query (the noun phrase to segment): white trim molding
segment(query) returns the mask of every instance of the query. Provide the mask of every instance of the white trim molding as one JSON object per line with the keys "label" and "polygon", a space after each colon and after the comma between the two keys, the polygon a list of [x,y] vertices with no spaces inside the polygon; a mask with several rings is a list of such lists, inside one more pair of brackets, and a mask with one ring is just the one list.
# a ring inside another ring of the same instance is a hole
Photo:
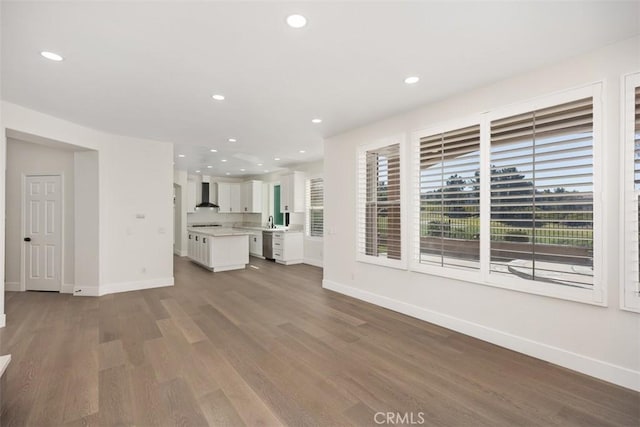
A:
{"label": "white trim molding", "polygon": [[176,248],[174,248],[173,251],[176,256],[184,257],[188,256],[188,251],[186,250],[179,250]]}
{"label": "white trim molding", "polygon": [[108,284],[100,286],[99,291],[99,296],[117,293],[164,287],[174,286],[174,280],[173,276],[168,278],[162,278],[139,281],[116,283]]}
{"label": "white trim molding", "polygon": [[74,286],[73,293],[74,296],[91,296],[95,297],[99,296],[99,288],[96,286]]}
{"label": "white trim molding", "polygon": [[2,328],[6,326],[6,314],[1,314],[0,317],[0,328]]}
{"label": "white trim molding", "polygon": [[323,280],[323,288],[333,291],[395,311],[409,316],[435,324],[508,349],[512,350],[606,381],[640,392],[640,372],[556,347],[518,336],[462,319],[366,291],[330,280]]}
{"label": "white trim molding", "polygon": [[69,294],[73,294],[74,292],[74,284],[63,284],[61,289],[60,292],[60,293]]}
{"label": "white trim molding", "polygon": [[303,263],[317,267],[323,268],[323,260],[319,259],[304,258]]}
{"label": "white trim molding", "polygon": [[19,292],[22,291],[20,282],[5,282],[5,291]]}

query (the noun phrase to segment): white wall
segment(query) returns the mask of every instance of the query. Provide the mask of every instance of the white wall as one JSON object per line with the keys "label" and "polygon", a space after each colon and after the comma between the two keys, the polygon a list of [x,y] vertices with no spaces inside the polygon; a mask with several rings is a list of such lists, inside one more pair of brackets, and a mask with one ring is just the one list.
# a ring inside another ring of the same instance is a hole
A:
{"label": "white wall", "polygon": [[19,290],[21,278],[21,255],[23,251],[23,231],[22,227],[23,207],[23,175],[43,173],[61,174],[63,178],[64,207],[63,266],[63,290],[72,291],[75,273],[74,260],[75,256],[74,219],[75,200],[74,183],[74,152],[65,150],[51,148],[41,145],[7,138],[6,198],[8,208],[6,213],[5,266],[5,281],[7,289]]}
{"label": "white wall", "polygon": [[[172,144],[108,134],[88,128],[7,102],[3,102],[2,129],[10,129],[55,140],[98,151],[99,243],[99,270],[98,287],[76,283],[75,292],[82,295],[94,295],[173,284],[172,231],[172,210],[173,152]],[[4,188],[4,175],[1,183],[0,188]],[[4,163],[4,150],[0,161]]]}
{"label": "white wall", "polygon": [[99,289],[100,270],[99,237],[100,233],[99,224],[99,161],[98,152],[93,150],[74,152],[75,204],[75,283],[74,290],[76,295],[83,295],[84,289]]}
{"label": "white wall", "polygon": [[[640,315],[619,309],[619,225],[617,220],[619,207],[620,89],[621,74],[640,70],[640,37],[582,56],[458,96],[336,136],[325,141],[325,226],[328,233],[325,237],[324,286],[363,299],[565,366],[631,388],[640,389]],[[605,167],[603,188],[605,252],[607,256],[604,275],[608,293],[608,307],[601,307],[512,291],[433,276],[360,263],[355,261],[356,151],[358,145],[402,133],[406,134],[432,125],[590,83],[604,80],[604,157]],[[421,85],[438,84],[425,80]]]}

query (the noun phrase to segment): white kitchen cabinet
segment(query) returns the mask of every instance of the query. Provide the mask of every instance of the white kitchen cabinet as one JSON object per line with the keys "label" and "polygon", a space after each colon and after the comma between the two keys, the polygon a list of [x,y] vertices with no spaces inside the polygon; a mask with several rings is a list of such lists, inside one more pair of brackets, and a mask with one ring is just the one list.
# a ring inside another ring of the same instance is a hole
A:
{"label": "white kitchen cabinet", "polygon": [[228,233],[222,230],[219,234],[203,233],[199,233],[190,231],[188,235],[188,255],[191,260],[215,272],[239,269],[244,269],[249,261],[249,238],[247,233]]}
{"label": "white kitchen cabinet", "polygon": [[217,203],[219,206],[219,213],[242,213],[241,204],[241,183],[225,183],[221,182],[217,184]]}
{"label": "white kitchen cabinet", "polygon": [[293,264],[298,264],[303,262],[303,232],[298,232],[285,231],[281,232],[273,232],[273,255],[276,262],[282,264],[288,265]]}
{"label": "white kitchen cabinet", "polygon": [[242,183],[241,200],[242,213],[262,213],[262,181],[252,180]]}
{"label": "white kitchen cabinet", "polygon": [[210,252],[209,245],[209,237],[198,233],[190,232],[188,235],[188,257],[197,262],[204,265],[209,265],[209,256]]}
{"label": "white kitchen cabinet", "polygon": [[189,180],[187,183],[187,206],[186,213],[194,213],[196,209],[197,201],[197,183],[193,180]]}
{"label": "white kitchen cabinet", "polygon": [[280,180],[280,208],[281,212],[293,213],[291,212],[300,213],[304,212],[305,192],[305,173],[296,171],[286,175],[283,175]]}
{"label": "white kitchen cabinet", "polygon": [[262,232],[258,232],[249,235],[249,254],[258,257],[263,257],[263,243]]}

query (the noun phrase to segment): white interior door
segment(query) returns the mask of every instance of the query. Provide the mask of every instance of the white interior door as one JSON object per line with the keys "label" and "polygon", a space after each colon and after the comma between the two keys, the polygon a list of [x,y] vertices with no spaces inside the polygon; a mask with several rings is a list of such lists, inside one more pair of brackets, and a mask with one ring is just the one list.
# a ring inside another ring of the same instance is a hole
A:
{"label": "white interior door", "polygon": [[61,275],[62,250],[62,189],[60,176],[27,176],[25,184],[25,210],[24,214],[25,234],[25,282],[27,290],[61,291]]}

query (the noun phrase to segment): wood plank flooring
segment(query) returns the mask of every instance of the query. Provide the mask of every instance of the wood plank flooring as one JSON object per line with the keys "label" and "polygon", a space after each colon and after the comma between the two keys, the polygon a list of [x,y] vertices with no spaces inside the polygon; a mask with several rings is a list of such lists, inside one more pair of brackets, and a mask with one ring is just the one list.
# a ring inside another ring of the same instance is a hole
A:
{"label": "wood plank flooring", "polygon": [[171,425],[190,426],[215,425],[241,426],[302,425],[375,425],[375,412],[411,413],[415,422],[423,418],[428,426],[567,426],[640,426],[640,394],[387,310],[321,288],[322,270],[306,265],[282,266],[252,258],[253,269],[212,274],[185,260],[175,258],[176,286],[93,298],[35,292],[6,294],[7,327],[0,330],[0,354],[12,353],[13,360],[5,375],[2,415],[3,426]]}

